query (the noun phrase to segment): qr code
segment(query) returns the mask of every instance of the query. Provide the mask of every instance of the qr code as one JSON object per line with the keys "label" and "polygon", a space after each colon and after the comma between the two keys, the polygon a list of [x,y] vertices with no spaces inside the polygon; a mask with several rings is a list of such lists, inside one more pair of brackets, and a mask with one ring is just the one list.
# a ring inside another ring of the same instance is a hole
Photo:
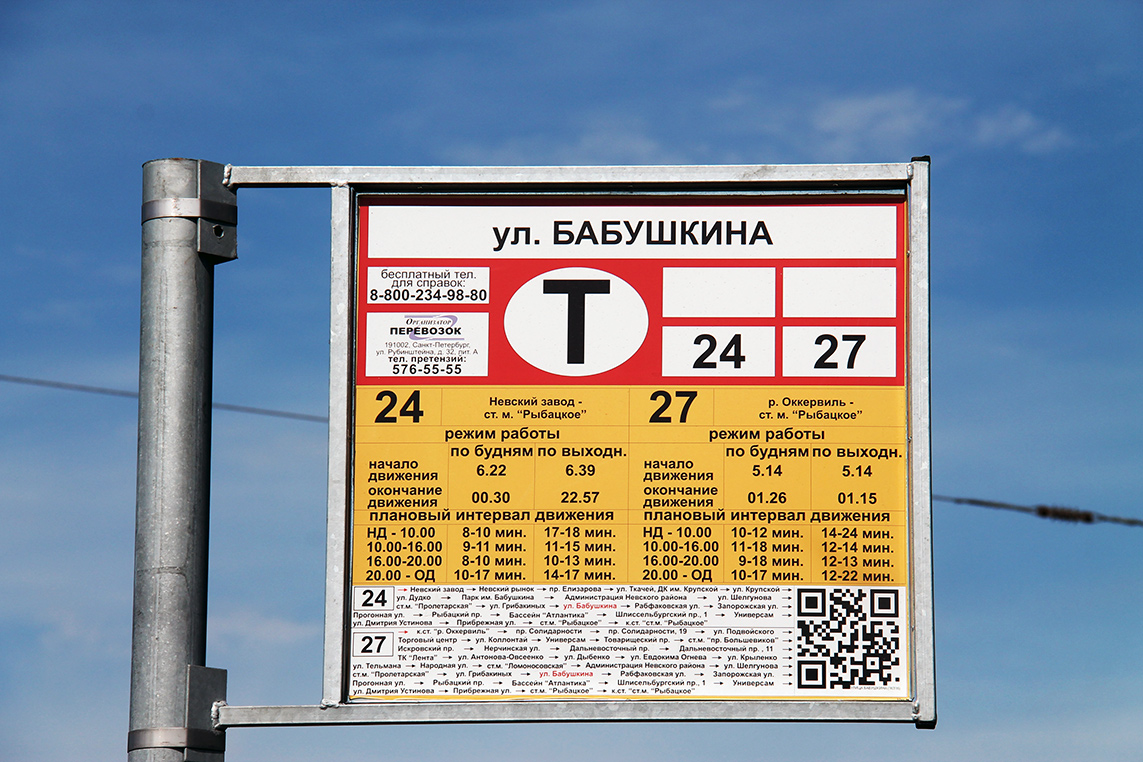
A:
{"label": "qr code", "polygon": [[898,589],[828,588],[799,588],[797,611],[798,643],[798,688],[817,689],[895,686],[901,682],[901,617]]}

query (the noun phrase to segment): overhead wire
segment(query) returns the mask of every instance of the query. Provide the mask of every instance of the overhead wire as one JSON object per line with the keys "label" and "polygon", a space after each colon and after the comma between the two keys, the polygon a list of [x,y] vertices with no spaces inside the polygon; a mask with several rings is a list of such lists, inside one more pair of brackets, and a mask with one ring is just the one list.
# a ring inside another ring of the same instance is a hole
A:
{"label": "overhead wire", "polygon": [[[0,374],[0,381],[21,384],[121,397],[138,398],[138,392],[93,386]],[[214,402],[211,408],[220,410],[323,423],[328,423],[328,417],[287,411]]]}
{"label": "overhead wire", "polygon": [[932,499],[944,502],[1020,512],[1058,521],[1091,524],[1104,522],[1143,527],[1143,520],[1134,518],[1112,516],[1086,510],[1060,506],[1042,505],[1027,506],[1003,502],[970,498],[933,495]]}
{"label": "overhead wire", "polygon": [[[1089,524],[1100,523],[1112,523],[1127,526],[1143,527],[1143,519],[1107,515],[1092,511],[1061,506],[1041,505],[1029,506],[974,498],[933,495],[931,499],[943,502],[1019,512],[1062,522]],[[121,397],[138,398],[138,392],[94,386],[0,374],[0,382],[5,382]],[[328,417],[287,411],[214,402],[212,409],[321,423],[328,423]]]}

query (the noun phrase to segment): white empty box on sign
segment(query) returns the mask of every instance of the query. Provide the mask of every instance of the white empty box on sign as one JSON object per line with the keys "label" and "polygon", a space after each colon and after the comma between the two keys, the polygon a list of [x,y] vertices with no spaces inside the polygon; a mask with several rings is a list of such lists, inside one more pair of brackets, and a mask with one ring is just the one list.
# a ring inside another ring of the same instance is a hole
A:
{"label": "white empty box on sign", "polygon": [[895,317],[897,300],[896,270],[888,267],[801,267],[785,269],[783,275],[783,314],[788,317]]}
{"label": "white empty box on sign", "polygon": [[663,317],[772,317],[775,313],[775,268],[731,267],[669,267],[663,269]]}

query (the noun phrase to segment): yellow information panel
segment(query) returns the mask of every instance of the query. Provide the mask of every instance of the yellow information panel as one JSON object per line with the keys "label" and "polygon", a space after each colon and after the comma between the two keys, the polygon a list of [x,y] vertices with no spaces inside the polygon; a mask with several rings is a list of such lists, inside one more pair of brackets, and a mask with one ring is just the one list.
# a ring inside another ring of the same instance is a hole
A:
{"label": "yellow information panel", "polygon": [[907,699],[910,695],[908,625],[910,559],[905,212],[904,202],[787,203],[737,199],[404,197],[363,197],[359,208],[350,577],[349,701],[548,698],[552,699]]}

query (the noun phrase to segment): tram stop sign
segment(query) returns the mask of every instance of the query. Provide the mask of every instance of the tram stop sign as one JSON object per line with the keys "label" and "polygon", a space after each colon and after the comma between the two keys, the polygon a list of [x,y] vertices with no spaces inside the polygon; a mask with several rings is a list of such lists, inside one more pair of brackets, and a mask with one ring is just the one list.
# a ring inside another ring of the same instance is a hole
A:
{"label": "tram stop sign", "polygon": [[588,189],[496,183],[443,190],[357,188],[352,198],[350,276],[346,556],[337,563],[345,585],[341,704],[405,707],[463,706],[468,719],[525,717],[524,705],[544,702],[558,718],[599,719],[756,718],[895,719],[923,723],[932,715],[931,576],[929,554],[927,303],[927,197],[920,211],[908,185],[842,192],[790,187],[597,184]]}

